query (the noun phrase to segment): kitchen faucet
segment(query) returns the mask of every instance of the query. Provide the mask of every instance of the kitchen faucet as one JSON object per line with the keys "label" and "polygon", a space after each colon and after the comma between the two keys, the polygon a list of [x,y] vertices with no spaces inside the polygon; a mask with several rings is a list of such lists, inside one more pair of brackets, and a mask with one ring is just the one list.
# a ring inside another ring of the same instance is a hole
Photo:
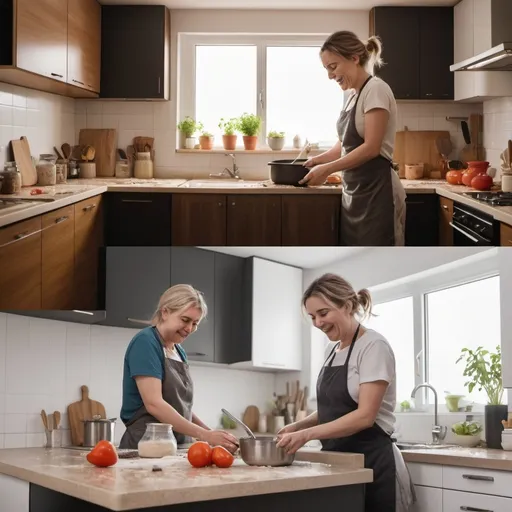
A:
{"label": "kitchen faucet", "polygon": [[434,445],[440,444],[440,441],[444,440],[446,436],[447,432],[447,426],[440,426],[438,420],[438,397],[437,393],[435,389],[431,384],[427,383],[423,383],[416,386],[413,390],[411,394],[411,398],[414,399],[417,391],[421,388],[427,388],[431,389],[434,395],[434,425],[432,429],[432,441]]}
{"label": "kitchen faucet", "polygon": [[230,156],[232,158],[233,168],[232,170],[226,167],[223,171],[222,173],[215,173],[208,175],[211,177],[229,177],[235,179],[240,179],[239,170],[239,169],[236,163],[236,159],[235,155],[231,153],[228,153],[224,155],[226,156]]}

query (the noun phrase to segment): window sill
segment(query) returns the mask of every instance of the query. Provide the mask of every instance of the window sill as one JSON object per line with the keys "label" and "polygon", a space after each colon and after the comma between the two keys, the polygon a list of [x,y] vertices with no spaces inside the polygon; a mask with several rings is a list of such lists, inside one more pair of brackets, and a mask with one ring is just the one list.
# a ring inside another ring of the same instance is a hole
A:
{"label": "window sill", "polygon": [[[226,154],[230,153],[239,154],[257,154],[261,155],[272,154],[298,155],[300,153],[301,149],[285,149],[278,151],[274,151],[269,149],[265,149],[247,150],[240,148],[233,150],[227,150],[220,148],[215,148],[211,150],[193,149],[177,149],[175,153],[184,154]],[[324,149],[320,148],[311,151],[310,154],[317,154],[326,150],[327,148]]]}

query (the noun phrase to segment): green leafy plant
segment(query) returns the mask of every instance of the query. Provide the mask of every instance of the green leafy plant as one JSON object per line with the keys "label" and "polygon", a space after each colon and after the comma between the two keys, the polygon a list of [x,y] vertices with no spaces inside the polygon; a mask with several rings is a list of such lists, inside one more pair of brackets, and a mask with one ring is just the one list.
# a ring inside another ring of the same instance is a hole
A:
{"label": "green leafy plant", "polygon": [[410,402],[406,400],[405,400],[400,403],[400,406],[403,411],[410,410],[411,406]]}
{"label": "green leafy plant", "polygon": [[204,130],[201,132],[201,136],[210,138],[214,136],[213,135],[211,132]]}
{"label": "green leafy plant", "polygon": [[466,364],[463,375],[465,377],[471,379],[464,384],[468,389],[470,394],[476,388],[480,391],[484,390],[488,399],[488,405],[501,405],[503,394],[502,374],[501,349],[498,344],[495,353],[492,353],[482,347],[478,347],[475,351],[466,348],[462,349],[461,354],[457,362],[464,360]]}
{"label": "green leafy plant", "polygon": [[269,131],[268,136],[268,138],[284,138],[285,136],[285,132]]}
{"label": "green leafy plant", "polygon": [[452,427],[451,431],[457,435],[464,436],[473,436],[477,435],[481,433],[483,429],[481,425],[477,422],[472,421],[468,422],[467,420],[463,422],[455,423]]}
{"label": "green leafy plant", "polygon": [[192,117],[186,116],[177,126],[178,130],[184,134],[188,138],[193,137],[196,132],[203,130],[203,123],[195,121]]}
{"label": "green leafy plant", "polygon": [[262,121],[260,117],[256,115],[252,114],[244,113],[239,119],[239,128],[243,135],[248,136],[256,136],[259,132],[261,128]]}
{"label": "green leafy plant", "polygon": [[218,127],[222,130],[224,135],[234,135],[238,130],[239,132],[239,120],[236,118],[232,118],[228,120],[221,118]]}

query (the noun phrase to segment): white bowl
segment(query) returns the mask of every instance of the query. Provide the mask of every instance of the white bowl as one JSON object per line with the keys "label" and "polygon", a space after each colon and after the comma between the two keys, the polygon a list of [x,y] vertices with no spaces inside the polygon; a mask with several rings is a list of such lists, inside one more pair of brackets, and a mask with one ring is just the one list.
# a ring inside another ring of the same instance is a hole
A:
{"label": "white bowl", "polygon": [[473,435],[475,436],[467,435],[455,435],[455,444],[465,447],[469,448],[477,446],[481,441],[481,436],[479,435]]}

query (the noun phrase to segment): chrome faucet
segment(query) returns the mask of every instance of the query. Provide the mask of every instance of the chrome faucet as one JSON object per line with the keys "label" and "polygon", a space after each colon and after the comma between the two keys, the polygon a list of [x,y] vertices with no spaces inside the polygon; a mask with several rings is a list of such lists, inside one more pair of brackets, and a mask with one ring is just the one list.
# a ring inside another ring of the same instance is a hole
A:
{"label": "chrome faucet", "polygon": [[235,155],[231,153],[226,153],[225,156],[229,156],[233,159],[232,160],[233,167],[231,171],[227,166],[222,173],[215,173],[208,175],[211,177],[218,177],[222,178],[225,177],[229,177],[233,179],[240,179],[239,170],[239,169],[236,163],[236,159]]}
{"label": "chrome faucet", "polygon": [[437,393],[435,389],[431,384],[427,383],[423,383],[416,386],[413,390],[411,394],[411,398],[414,399],[417,391],[421,388],[426,388],[431,389],[434,395],[434,425],[432,429],[432,441],[434,445],[440,444],[440,441],[444,440],[446,436],[447,432],[447,426],[439,426],[438,415],[438,397]]}

